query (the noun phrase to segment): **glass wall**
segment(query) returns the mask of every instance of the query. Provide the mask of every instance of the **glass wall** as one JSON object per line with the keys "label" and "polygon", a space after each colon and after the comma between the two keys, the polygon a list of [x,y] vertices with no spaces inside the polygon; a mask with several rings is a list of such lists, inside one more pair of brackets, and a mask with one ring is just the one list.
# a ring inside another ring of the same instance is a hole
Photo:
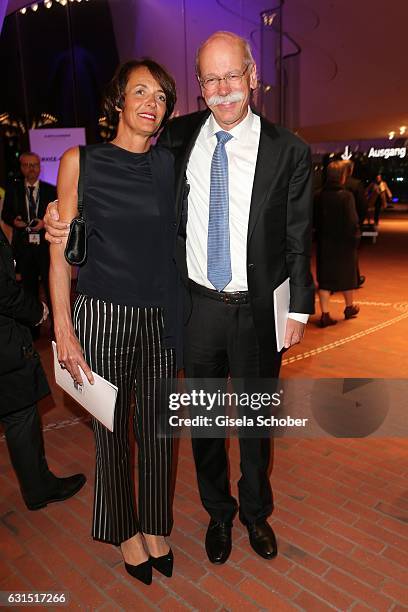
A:
{"label": "glass wall", "polygon": [[[49,1],[28,7],[8,16],[4,22],[0,38],[0,65],[3,83],[0,92],[0,146],[2,150],[0,157],[4,157],[3,174],[9,176],[17,171],[18,153],[28,148],[28,129],[43,127],[86,127],[87,142],[95,142],[108,135],[101,124],[100,101],[104,86],[109,80],[119,62],[109,7],[107,0],[59,1]],[[4,184],[5,175],[0,182]]]}

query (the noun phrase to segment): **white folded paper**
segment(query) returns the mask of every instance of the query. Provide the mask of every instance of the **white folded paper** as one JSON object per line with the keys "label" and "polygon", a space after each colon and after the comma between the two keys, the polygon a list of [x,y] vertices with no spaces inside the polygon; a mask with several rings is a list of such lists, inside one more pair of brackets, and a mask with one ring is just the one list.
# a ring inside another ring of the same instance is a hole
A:
{"label": "white folded paper", "polygon": [[278,352],[283,349],[287,322],[289,310],[290,298],[290,292],[289,277],[285,281],[274,290],[274,311],[275,327],[277,350]]}
{"label": "white folded paper", "polygon": [[104,425],[112,432],[114,425],[114,419],[115,407],[118,389],[117,387],[93,371],[94,382],[92,386],[80,368],[83,382],[83,386],[75,383],[68,371],[60,366],[57,354],[56,344],[53,340],[52,344],[54,357],[54,363],[55,379],[57,384],[92,415]]}

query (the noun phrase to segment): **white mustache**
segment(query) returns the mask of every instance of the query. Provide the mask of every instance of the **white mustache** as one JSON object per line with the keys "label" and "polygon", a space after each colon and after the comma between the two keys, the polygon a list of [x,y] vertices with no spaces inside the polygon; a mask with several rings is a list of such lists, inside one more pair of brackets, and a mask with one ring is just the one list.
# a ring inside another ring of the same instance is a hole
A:
{"label": "white mustache", "polygon": [[244,93],[240,91],[235,91],[237,92],[232,92],[224,96],[217,95],[213,95],[212,97],[207,100],[207,105],[211,107],[219,105],[223,103],[225,104],[230,103],[238,102],[244,100]]}

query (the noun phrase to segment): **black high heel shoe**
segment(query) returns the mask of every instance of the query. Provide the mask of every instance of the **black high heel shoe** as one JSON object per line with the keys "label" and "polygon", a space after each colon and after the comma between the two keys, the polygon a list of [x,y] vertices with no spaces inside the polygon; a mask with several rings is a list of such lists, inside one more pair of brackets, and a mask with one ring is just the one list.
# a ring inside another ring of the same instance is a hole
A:
{"label": "black high heel shoe", "polygon": [[171,547],[168,553],[159,557],[155,557],[151,556],[149,558],[153,567],[158,571],[164,575],[168,577],[172,576],[173,569],[174,557]]}
{"label": "black high heel shoe", "polygon": [[145,584],[149,586],[152,582],[152,567],[151,556],[146,561],[140,564],[136,565],[132,565],[125,562],[124,563],[126,571],[133,577]]}

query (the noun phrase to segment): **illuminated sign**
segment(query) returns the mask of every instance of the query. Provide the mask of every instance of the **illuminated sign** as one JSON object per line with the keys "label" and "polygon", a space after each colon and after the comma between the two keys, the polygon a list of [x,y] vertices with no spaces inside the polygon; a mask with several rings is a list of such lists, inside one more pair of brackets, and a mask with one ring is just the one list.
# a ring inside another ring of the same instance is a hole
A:
{"label": "illuminated sign", "polygon": [[393,157],[400,157],[401,159],[405,157],[407,152],[407,148],[405,147],[388,148],[380,149],[376,149],[372,146],[368,154],[368,157],[382,157],[386,159]]}
{"label": "illuminated sign", "polygon": [[349,150],[349,145],[347,145],[344,152],[341,156],[342,159],[346,161],[350,160],[352,158],[352,154]]}

